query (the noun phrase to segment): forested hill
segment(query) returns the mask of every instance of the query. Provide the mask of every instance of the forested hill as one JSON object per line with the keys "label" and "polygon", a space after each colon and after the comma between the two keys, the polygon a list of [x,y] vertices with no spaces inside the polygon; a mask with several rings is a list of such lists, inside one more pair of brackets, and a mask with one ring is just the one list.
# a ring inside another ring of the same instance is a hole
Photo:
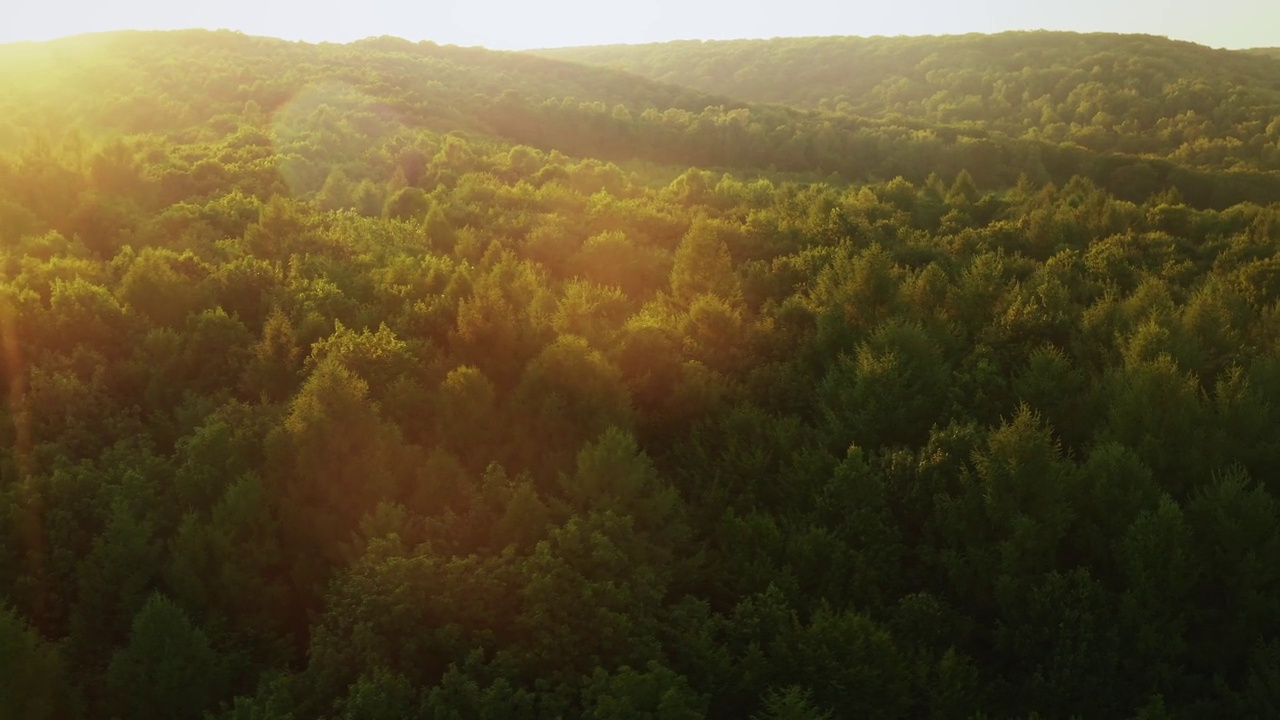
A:
{"label": "forested hill", "polygon": [[[1063,183],[1082,175],[1120,197],[1137,202],[1173,188],[1191,206],[1222,208],[1244,201],[1266,203],[1280,197],[1280,174],[1268,171],[1277,124],[1231,146],[1236,154],[1139,153],[1148,143],[1096,143],[1096,148],[1030,131],[1018,137],[974,123],[949,124],[902,116],[875,118],[756,104],[643,79],[629,73],[518,54],[380,38],[344,45],[311,45],[223,32],[192,31],[176,33],[116,33],[0,47],[0,101],[7,111],[0,119],[0,148],[21,149],[38,136],[60,136],[69,130],[95,138],[131,136],[170,158],[176,183],[222,183],[217,166],[195,171],[182,147],[216,141],[225,144],[222,167],[246,163],[265,183],[272,169],[260,162],[269,143],[281,151],[293,190],[317,191],[335,167],[367,161],[368,137],[387,138],[406,130],[449,132],[616,162],[642,161],[681,169],[692,165],[751,173],[765,171],[862,182],[902,178],[921,184],[933,173],[952,178],[963,169],[983,189],[1009,188],[1025,175],[1034,183]],[[325,129],[298,143],[305,129]],[[1256,150],[1247,162],[1235,157]]]}
{"label": "forested hill", "polygon": [[296,43],[229,32],[191,31],[171,32],[120,32],[81,36],[45,43],[18,43],[0,46],[0,99],[8,112],[0,121],[0,140],[10,147],[19,146],[37,118],[52,135],[73,127],[83,132],[127,134],[155,132],[170,136],[243,114],[246,103],[268,114],[302,103],[308,111],[324,103],[345,122],[354,122],[351,111],[369,111],[387,121],[410,127],[492,133],[493,104],[513,94],[536,102],[575,99],[637,113],[650,108],[698,113],[708,106],[741,106],[696,90],[654,82],[623,72],[489,50],[411,42],[391,37],[373,38],[345,45]]}
{"label": "forested hill", "polygon": [[835,37],[721,41],[688,41],[628,46],[608,46],[538,51],[546,56],[618,67],[649,77],[748,100],[829,109],[872,118],[908,118],[932,123],[986,128],[1013,137],[1031,137],[1073,143],[1099,151],[1153,154],[1196,165],[1280,168],[1280,59],[1260,53],[1226,51],[1153,36],[1048,32],[1011,32],[994,35],[874,38]]}
{"label": "forested hill", "polygon": [[380,38],[346,45],[312,45],[223,33],[114,33],[0,50],[0,720],[507,720],[795,720],[1272,718],[1280,703],[1280,191],[1272,171],[1104,150],[973,125],[758,104],[565,61]]}

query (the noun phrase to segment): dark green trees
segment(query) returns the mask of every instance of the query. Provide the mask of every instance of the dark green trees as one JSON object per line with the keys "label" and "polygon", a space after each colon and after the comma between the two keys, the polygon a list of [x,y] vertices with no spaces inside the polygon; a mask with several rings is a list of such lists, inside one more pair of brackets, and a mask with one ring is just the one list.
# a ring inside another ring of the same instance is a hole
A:
{"label": "dark green trees", "polygon": [[176,718],[199,718],[217,696],[223,682],[219,660],[203,632],[193,626],[181,609],[161,595],[153,595],[134,618],[127,644],[113,654],[105,675],[111,705],[119,715],[143,719]]}

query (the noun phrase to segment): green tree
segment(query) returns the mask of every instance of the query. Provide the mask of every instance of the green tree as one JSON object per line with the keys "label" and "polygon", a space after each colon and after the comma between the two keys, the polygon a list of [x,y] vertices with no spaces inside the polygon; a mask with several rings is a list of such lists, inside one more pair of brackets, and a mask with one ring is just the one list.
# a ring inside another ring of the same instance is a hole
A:
{"label": "green tree", "polygon": [[123,716],[143,720],[167,718],[200,718],[221,692],[220,661],[203,632],[192,624],[183,611],[163,595],[157,594],[151,597],[134,618],[127,645],[115,652],[106,673],[107,685],[111,693],[113,710]]}
{"label": "green tree", "polygon": [[742,290],[734,271],[733,263],[727,246],[721,236],[723,228],[718,224],[701,217],[694,222],[676,250],[670,280],[670,285],[673,296],[682,303],[691,304],[698,295],[707,294],[716,295],[728,302],[741,302]]}
{"label": "green tree", "polygon": [[835,716],[830,710],[824,710],[815,705],[812,700],[812,691],[796,685],[780,690],[769,690],[764,699],[764,709],[752,717],[756,720],[829,720]]}
{"label": "green tree", "polygon": [[0,720],[54,720],[78,716],[74,689],[70,683],[57,647],[44,641],[13,609],[0,605],[0,675]]}
{"label": "green tree", "polygon": [[403,187],[388,198],[382,212],[383,217],[398,220],[419,220],[428,217],[428,213],[432,206],[429,198],[421,188],[413,187]]}

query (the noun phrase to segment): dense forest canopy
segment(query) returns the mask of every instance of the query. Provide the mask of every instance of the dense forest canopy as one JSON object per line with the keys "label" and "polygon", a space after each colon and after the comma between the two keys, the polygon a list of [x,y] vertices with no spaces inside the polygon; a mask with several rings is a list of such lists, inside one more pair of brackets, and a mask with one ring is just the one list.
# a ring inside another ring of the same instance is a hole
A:
{"label": "dense forest canopy", "polygon": [[261,720],[421,718],[1269,718],[1280,712],[1280,203],[1277,60],[1143,37],[1013,34],[990,37],[754,41],[561,51],[556,56],[612,63],[647,76],[559,59],[377,38],[346,45],[308,45],[223,32],[117,33],[0,47],[0,496],[0,717]]}
{"label": "dense forest canopy", "polygon": [[1242,52],[1219,50],[1153,36],[1040,32],[1012,32],[994,35],[876,38],[782,38],[770,40],[691,41],[629,46],[608,46],[539,51],[542,55],[621,68],[648,77],[758,102],[781,103],[866,117],[981,128],[1003,136],[1072,144],[1097,151],[1162,157],[1198,167],[1280,169],[1280,58],[1272,51]]}

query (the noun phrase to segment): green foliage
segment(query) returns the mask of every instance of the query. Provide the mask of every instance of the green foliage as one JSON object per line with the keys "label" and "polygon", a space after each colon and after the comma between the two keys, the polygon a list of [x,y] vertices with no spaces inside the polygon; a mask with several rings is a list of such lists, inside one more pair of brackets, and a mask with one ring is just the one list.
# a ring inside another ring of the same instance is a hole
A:
{"label": "green foliage", "polygon": [[771,691],[765,699],[763,711],[752,717],[761,720],[829,720],[835,716],[831,711],[819,709],[811,699],[812,692],[799,686],[791,686],[782,691]]}
{"label": "green foliage", "polygon": [[406,187],[398,191],[387,200],[383,212],[383,216],[390,219],[402,220],[409,219],[424,219],[431,204],[426,194],[422,189],[414,187]]}
{"label": "green foliage", "polygon": [[157,594],[152,596],[134,618],[128,643],[115,653],[106,672],[106,682],[113,700],[112,705],[120,715],[144,720],[164,718],[199,718],[217,697],[220,683],[218,658],[201,629],[193,626],[182,610],[165,597]]}
{"label": "green foliage", "polygon": [[7,720],[54,720],[76,716],[75,703],[64,665],[57,648],[46,641],[27,625],[24,620],[8,607],[0,607],[0,685],[0,718]]}
{"label": "green foliage", "polygon": [[[950,133],[982,127],[1013,136],[1068,141],[1094,150],[1138,153],[1160,151],[1197,163],[1243,164],[1274,168],[1275,153],[1265,152],[1280,93],[1272,75],[1276,59],[1259,54],[1217,52],[1153,36],[1011,32],[994,35],[969,35],[946,38],[785,38],[560,49],[539,52],[549,57],[598,63],[744,100],[787,104],[873,118],[910,119],[949,127]],[[1136,187],[1147,174],[1145,166],[1115,164],[1114,179]]]}
{"label": "green foliage", "polygon": [[0,48],[0,691],[0,718],[682,718],[1273,717],[1280,636],[1280,280],[1279,60],[1142,37],[1011,34],[949,38],[802,39],[555,51],[718,93],[542,57],[377,38],[337,47],[197,31],[111,34]]}
{"label": "green foliage", "polygon": [[676,250],[670,283],[673,296],[679,301],[690,303],[697,295],[712,294],[729,301],[740,299],[741,293],[733,274],[733,267],[728,248],[724,241],[718,236],[716,227],[708,221],[701,219],[695,222]]}

